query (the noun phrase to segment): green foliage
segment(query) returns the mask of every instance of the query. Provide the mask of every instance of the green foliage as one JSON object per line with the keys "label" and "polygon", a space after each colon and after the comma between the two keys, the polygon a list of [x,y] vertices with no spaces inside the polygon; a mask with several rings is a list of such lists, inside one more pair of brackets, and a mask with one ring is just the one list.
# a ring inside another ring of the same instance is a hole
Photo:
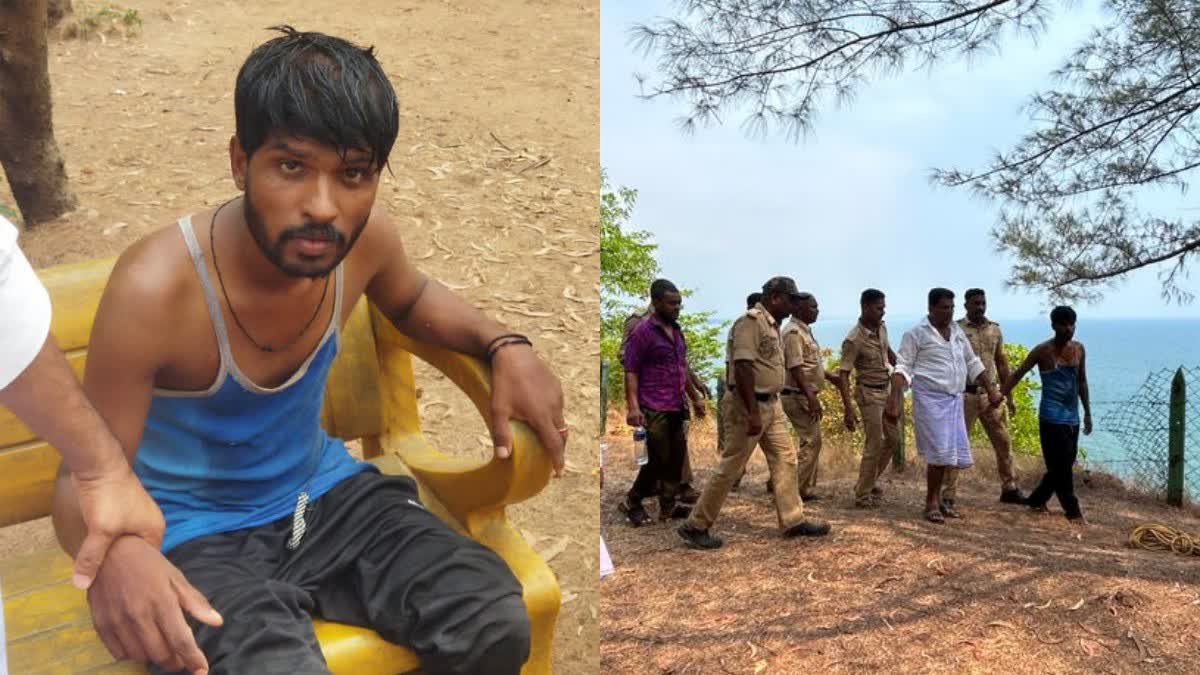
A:
{"label": "green foliage", "polygon": [[[1008,429],[1013,453],[1039,456],[1040,446],[1037,412],[1034,402],[1033,392],[1041,388],[1035,375],[1031,372],[1016,385],[1011,394],[1017,413],[1008,417]],[[1015,371],[1027,356],[1029,350],[1022,345],[1014,343],[1005,343],[1004,349],[1011,371]],[[970,431],[973,447],[991,447],[981,423],[977,423]]]}
{"label": "green foliage", "polygon": [[20,215],[16,210],[4,204],[0,203],[0,215],[14,223],[20,222]]}
{"label": "green foliage", "polygon": [[[620,403],[624,401],[623,372],[617,358],[623,336],[624,324],[628,316],[645,308],[650,283],[661,273],[655,254],[657,247],[650,232],[631,228],[628,224],[637,198],[636,190],[626,187],[611,190],[606,173],[602,168],[600,229],[601,235],[601,358],[612,364],[608,385],[610,402]],[[707,382],[715,378],[723,353],[722,333],[726,325],[713,323],[711,312],[689,313],[685,307],[679,321],[688,345],[689,363],[696,375]],[[685,300],[693,293],[675,280]]]}

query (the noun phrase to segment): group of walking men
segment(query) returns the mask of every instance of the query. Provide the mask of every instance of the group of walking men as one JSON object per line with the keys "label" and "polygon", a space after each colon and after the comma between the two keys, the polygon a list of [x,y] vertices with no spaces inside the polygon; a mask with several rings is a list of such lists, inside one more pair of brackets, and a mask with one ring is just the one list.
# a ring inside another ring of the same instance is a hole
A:
{"label": "group of walking men", "polygon": [[[811,329],[819,314],[817,298],[800,290],[790,277],[775,277],[747,298],[747,311],[733,323],[727,339],[725,391],[718,393],[723,424],[720,463],[700,494],[693,489],[687,449],[687,423],[691,413],[703,418],[708,389],[688,366],[686,342],[678,322],[683,300],[674,283],[660,278],[650,286],[651,306],[627,319],[620,357],[624,368],[628,424],[645,428],[649,457],[619,508],[634,527],[651,522],[643,500],[658,496],[660,520],[686,519],[677,531],[690,547],[716,549],[723,541],[709,532],[730,492],[737,488],[754,447],[761,447],[768,464],[778,521],[784,537],[827,535],[830,525],[804,516],[804,503],[822,498],[816,491],[823,409],[818,396],[827,383],[836,386],[842,403],[844,426],[852,432],[861,423],[865,440],[853,500],[857,508],[876,508],[884,495],[879,480],[892,458],[898,439],[905,390],[912,389],[912,418],[917,447],[928,468],[924,518],[935,523],[962,516],[956,505],[958,474],[973,465],[967,431],[979,420],[995,452],[1001,488],[1000,501],[1045,511],[1048,500],[1056,494],[1068,519],[1083,521],[1071,477],[1080,426],[1077,406],[1084,404],[1083,431],[1090,434],[1091,424],[1083,345],[1073,339],[1076,316],[1070,307],[1056,307],[1050,315],[1054,337],[1034,347],[1016,372],[1010,372],[999,325],[987,319],[985,291],[972,288],[965,293],[966,317],[954,322],[954,292],[938,287],[928,293],[928,315],[902,337],[898,352],[892,350],[885,322],[886,296],[879,290],[867,289],[860,295],[860,316],[843,341],[837,372],[826,372],[822,350]],[[1019,490],[1003,406],[1016,413],[1010,390],[1036,365],[1044,383],[1038,426],[1047,470],[1036,490],[1027,497]]]}

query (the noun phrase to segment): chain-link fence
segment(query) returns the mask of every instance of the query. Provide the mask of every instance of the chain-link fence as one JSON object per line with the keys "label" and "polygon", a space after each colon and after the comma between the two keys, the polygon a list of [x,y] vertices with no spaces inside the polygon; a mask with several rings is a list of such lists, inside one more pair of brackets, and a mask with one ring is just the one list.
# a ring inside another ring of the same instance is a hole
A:
{"label": "chain-link fence", "polygon": [[[1111,408],[1102,425],[1103,430],[1109,432],[1121,443],[1122,457],[1101,464],[1113,463],[1116,472],[1139,489],[1161,496],[1166,494],[1168,485],[1170,408],[1172,382],[1177,369],[1164,369],[1149,374],[1135,395],[1125,402]],[[1200,367],[1179,368],[1184,377],[1186,396],[1184,406],[1184,482],[1187,493],[1196,494],[1200,489]]]}

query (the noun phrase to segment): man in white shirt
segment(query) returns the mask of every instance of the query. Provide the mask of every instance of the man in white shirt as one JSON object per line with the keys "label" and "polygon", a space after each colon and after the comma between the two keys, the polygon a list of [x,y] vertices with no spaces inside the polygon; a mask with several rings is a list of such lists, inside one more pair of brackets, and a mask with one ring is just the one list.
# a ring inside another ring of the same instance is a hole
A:
{"label": "man in white shirt", "polygon": [[11,410],[28,427],[61,452],[79,492],[88,534],[75,560],[73,583],[83,590],[91,584],[112,542],[124,535],[138,536],[158,547],[163,536],[164,524],[162,513],[137,480],[120,445],[88,400],[50,333],[51,307],[49,295],[17,244],[18,231],[12,223],[0,215],[0,404]]}
{"label": "man in white shirt", "polygon": [[897,362],[885,414],[890,419],[897,419],[900,413],[904,388],[911,387],[913,391],[912,416],[918,450],[927,464],[927,489],[925,516],[930,522],[943,523],[945,517],[959,518],[960,514],[941,500],[942,483],[947,469],[965,469],[973,464],[963,413],[963,393],[969,380],[987,392],[989,404],[993,408],[1004,402],[999,390],[991,381],[981,360],[974,352],[963,329],[953,322],[954,292],[944,288],[934,288],[928,294],[928,316],[904,334],[897,355]]}

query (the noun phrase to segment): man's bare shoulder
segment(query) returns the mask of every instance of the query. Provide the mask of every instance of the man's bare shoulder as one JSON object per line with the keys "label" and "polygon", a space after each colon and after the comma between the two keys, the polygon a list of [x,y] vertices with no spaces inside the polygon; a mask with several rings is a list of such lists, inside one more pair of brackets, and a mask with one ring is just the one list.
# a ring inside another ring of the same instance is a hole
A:
{"label": "man's bare shoulder", "polygon": [[178,227],[173,225],[155,231],[137,241],[120,255],[110,276],[105,292],[105,310],[135,313],[139,318],[169,320],[172,310],[183,296],[198,283],[194,265]]}

